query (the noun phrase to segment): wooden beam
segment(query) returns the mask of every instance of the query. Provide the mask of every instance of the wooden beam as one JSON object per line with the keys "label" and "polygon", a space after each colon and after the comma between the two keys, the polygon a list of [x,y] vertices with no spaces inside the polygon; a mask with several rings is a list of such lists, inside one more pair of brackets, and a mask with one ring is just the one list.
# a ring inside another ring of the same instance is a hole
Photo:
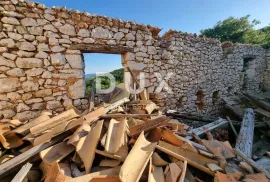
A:
{"label": "wooden beam", "polygon": [[245,113],[243,118],[242,125],[240,130],[239,135],[236,142],[235,148],[239,150],[248,157],[251,158],[252,154],[252,150],[254,131],[254,122],[255,118],[253,109],[249,108],[245,110]]}
{"label": "wooden beam", "polygon": [[12,180],[11,182],[22,182],[23,180],[30,170],[32,166],[32,164],[30,163],[28,163],[24,165],[21,169]]}
{"label": "wooden beam", "polygon": [[228,116],[226,117],[229,122],[230,125],[236,138],[238,137],[238,133],[237,133],[235,128],[232,122]]}
{"label": "wooden beam", "polygon": [[64,140],[66,137],[70,135],[70,133],[68,132],[66,132],[61,135],[58,136],[51,141],[47,143],[36,146],[17,156],[4,163],[0,165],[0,178],[4,177],[6,175],[15,167],[22,164],[23,163],[41,151],[59,142]]}
{"label": "wooden beam", "polygon": [[270,173],[264,168],[259,165],[251,159],[248,157],[243,153],[239,150],[238,149],[234,149],[234,150],[238,156],[239,156],[244,160],[252,167],[258,172],[263,173],[267,176],[266,177],[270,179]]}
{"label": "wooden beam", "polygon": [[79,50],[83,52],[90,53],[100,53],[117,54],[123,54],[129,52],[133,52],[133,49],[125,46],[115,45],[105,45],[87,44],[74,44],[69,47],[69,49],[75,50]]}
{"label": "wooden beam", "polygon": [[153,116],[158,116],[158,114],[107,114],[100,117],[103,118],[125,118],[123,117],[128,118],[143,118]]}
{"label": "wooden beam", "polygon": [[[217,128],[227,124],[228,122],[228,121],[221,118],[219,118],[219,119],[213,122],[198,128],[188,131],[187,134],[191,134],[194,133],[199,136],[203,134],[204,134],[205,128],[206,128],[210,131]],[[186,136],[185,138],[190,140],[191,139],[193,138],[190,136]]]}

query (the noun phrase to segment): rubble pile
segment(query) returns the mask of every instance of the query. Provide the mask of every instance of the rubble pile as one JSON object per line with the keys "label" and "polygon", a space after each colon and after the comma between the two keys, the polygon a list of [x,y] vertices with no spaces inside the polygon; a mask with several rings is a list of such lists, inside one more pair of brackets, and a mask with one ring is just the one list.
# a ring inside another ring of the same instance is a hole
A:
{"label": "rubble pile", "polygon": [[[141,100],[124,98],[112,104],[107,104],[103,107],[98,107],[82,113],[73,108],[56,115],[52,116],[50,112],[43,111],[41,115],[34,119],[23,123],[18,120],[12,120],[7,123],[1,123],[1,140],[2,146],[0,162],[0,176],[3,181],[44,181],[69,182],[92,181],[124,181],[128,182],[145,181],[153,182],[158,181],[174,182],[193,181],[214,181],[218,182],[233,181],[269,181],[270,177],[269,170],[261,163],[255,162],[252,158],[252,147],[255,118],[254,111],[250,108],[246,109],[242,121],[242,125],[238,134],[232,123],[231,127],[235,129],[232,135],[229,131],[227,138],[235,136],[236,142],[231,145],[229,141],[218,140],[216,136],[212,135],[213,131],[221,128],[226,129],[232,120],[219,118],[198,128],[193,128],[183,123],[181,119],[172,119],[173,110],[165,112],[149,99],[146,95],[141,95]],[[270,161],[269,152],[265,152],[263,157],[265,161]]]}

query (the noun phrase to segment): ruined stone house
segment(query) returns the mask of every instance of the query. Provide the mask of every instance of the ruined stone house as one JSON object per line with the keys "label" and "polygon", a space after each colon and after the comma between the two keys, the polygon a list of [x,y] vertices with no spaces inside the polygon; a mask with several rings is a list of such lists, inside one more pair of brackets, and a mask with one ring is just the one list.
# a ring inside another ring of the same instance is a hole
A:
{"label": "ruined stone house", "polygon": [[[44,109],[59,112],[63,111],[68,105],[72,104],[83,110],[88,108],[88,100],[85,96],[84,61],[82,53],[106,53],[121,54],[123,67],[130,66],[135,73],[144,72],[148,91],[152,93],[158,90],[162,92],[153,95],[155,100],[161,105],[165,105],[171,108],[179,108],[184,111],[208,113],[215,112],[220,98],[239,90],[249,90],[257,93],[261,88],[270,86],[270,51],[258,46],[236,44],[227,48],[223,48],[218,40],[202,37],[177,31],[170,31],[159,37],[159,28],[111,18],[57,7],[47,8],[42,4],[20,0],[0,0],[0,114],[3,119],[17,118],[23,121],[36,117]],[[159,82],[165,78],[173,92],[168,93],[166,87],[159,87]],[[170,78],[167,73],[174,73]],[[156,73],[160,74],[158,78]]]}

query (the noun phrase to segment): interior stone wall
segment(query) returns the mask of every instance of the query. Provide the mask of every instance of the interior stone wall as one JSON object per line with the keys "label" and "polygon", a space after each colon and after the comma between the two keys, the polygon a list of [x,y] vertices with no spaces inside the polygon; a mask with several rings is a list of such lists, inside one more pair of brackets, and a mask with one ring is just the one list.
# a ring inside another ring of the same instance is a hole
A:
{"label": "interior stone wall", "polygon": [[[248,88],[257,92],[263,78],[263,69],[265,69],[265,52],[264,48],[245,45],[236,45],[223,51],[220,41],[174,31],[167,32],[162,37],[158,36],[160,29],[156,27],[148,26],[129,21],[124,21],[77,11],[69,10],[65,8],[46,8],[44,4],[29,2],[22,0],[1,0],[0,5],[0,104],[0,113],[2,120],[14,118],[23,121],[36,117],[44,109],[55,112],[60,112],[66,109],[72,104],[83,110],[88,108],[88,101],[85,95],[84,62],[82,52],[98,52],[122,54],[122,63],[126,71],[127,65],[137,74],[141,72],[145,73],[145,86],[150,93],[157,92],[151,96],[160,104],[172,108],[180,108],[190,112],[214,112],[218,107],[218,102],[213,102],[212,96],[214,92],[218,93],[218,98],[227,94],[229,86],[235,91],[241,90],[241,73],[244,56],[254,56],[254,61],[251,66],[255,72]],[[167,77],[168,86],[160,87],[160,81],[171,73],[171,77]],[[202,110],[197,111],[200,104],[204,106]],[[197,98],[198,90],[203,96]],[[172,92],[167,91],[170,86]]]}

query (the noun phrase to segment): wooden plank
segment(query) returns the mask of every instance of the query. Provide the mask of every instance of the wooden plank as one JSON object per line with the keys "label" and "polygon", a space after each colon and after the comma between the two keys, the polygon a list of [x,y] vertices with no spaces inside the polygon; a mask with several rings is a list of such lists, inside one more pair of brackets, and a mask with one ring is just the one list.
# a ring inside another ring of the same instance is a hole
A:
{"label": "wooden plank", "polygon": [[217,172],[214,179],[215,182],[238,182],[242,176],[240,173],[226,174],[220,173],[222,172]]}
{"label": "wooden plank", "polygon": [[49,116],[45,114],[41,114],[41,115],[29,122],[13,130],[12,131],[12,132],[20,134],[24,136],[25,136],[30,133],[30,130],[29,129],[35,126],[40,124],[41,123],[46,121],[50,119],[50,117]]}
{"label": "wooden plank", "polygon": [[89,125],[90,124],[85,124],[87,123],[83,124],[78,128],[77,129],[69,139],[67,143],[68,144],[72,144],[70,145],[76,146],[79,140],[83,137],[84,137],[90,132],[91,128]]}
{"label": "wooden plank", "polygon": [[158,114],[107,114],[100,117],[103,118],[124,118],[122,117],[129,118],[144,118],[154,116],[158,116]]}
{"label": "wooden plank", "polygon": [[26,176],[30,170],[32,166],[32,164],[28,162],[28,163],[24,165],[12,180],[11,182],[22,182],[23,180]]}
{"label": "wooden plank", "polygon": [[75,109],[71,109],[69,110],[64,112],[46,121],[41,123],[38,125],[31,128],[30,127],[30,132],[35,136],[40,134],[45,131],[51,128],[53,128],[63,122],[65,122],[79,116],[74,110]]}
{"label": "wooden plank", "polygon": [[125,161],[121,168],[119,176],[122,182],[129,182],[131,181],[134,182],[138,182],[150,158],[155,148],[156,144],[157,143],[153,143],[149,142],[145,139],[144,132],[142,132],[138,138],[136,142]]}
{"label": "wooden plank", "polygon": [[99,166],[102,167],[115,167],[120,165],[121,161],[110,159],[104,159],[100,162]]}
{"label": "wooden plank", "polygon": [[186,150],[181,148],[182,147],[177,147],[168,143],[161,141],[160,141],[158,145],[171,151],[188,159],[200,165],[206,166],[207,163],[213,163],[218,164],[218,161],[208,158],[197,153]]}
{"label": "wooden plank", "polygon": [[182,169],[180,177],[178,181],[179,182],[184,182],[185,180],[185,178],[187,170],[187,161],[185,160],[184,162],[180,161],[176,162],[176,164],[180,167],[181,171]]}
{"label": "wooden plank", "polygon": [[166,116],[162,116],[155,119],[151,120],[149,120],[145,123],[140,125],[138,125],[129,129],[129,131],[128,135],[131,137],[135,137],[141,134],[142,131],[147,132],[153,129],[154,128],[155,128],[168,122],[169,121],[167,117]]}
{"label": "wooden plank", "polygon": [[161,158],[158,154],[159,153],[154,152],[152,156],[152,162],[155,166],[160,167],[168,165],[169,163]]}
{"label": "wooden plank", "polygon": [[160,130],[161,130],[161,136],[163,139],[169,143],[170,143],[176,146],[180,146],[184,145],[183,141],[176,137],[176,136],[171,130],[167,129],[161,129],[157,128]]}
{"label": "wooden plank", "polygon": [[261,108],[257,108],[253,110],[255,111],[255,112],[260,114],[266,117],[270,118],[270,112],[265,110]]}
{"label": "wooden plank", "polygon": [[85,167],[86,174],[90,173],[92,166],[93,161],[95,156],[95,152],[100,136],[103,124],[103,120],[99,120],[97,124],[88,134],[88,135],[80,139],[76,147],[76,150],[83,162]]}
{"label": "wooden plank", "polygon": [[203,166],[198,164],[199,163],[193,162],[193,161],[178,154],[172,151],[158,145],[157,144],[156,148],[161,151],[178,159],[182,161],[185,161],[186,160],[188,164],[196,168],[197,168],[202,171],[212,176],[213,176],[216,174],[209,169]]}
{"label": "wooden plank", "polygon": [[241,128],[239,134],[238,139],[237,137],[235,148],[243,152],[247,157],[251,158],[252,154],[252,150],[254,131],[254,125],[255,117],[253,109],[249,108],[245,110],[245,113],[243,119]]}
{"label": "wooden plank", "polygon": [[151,170],[153,171],[150,171],[149,175],[148,182],[165,182],[164,174],[163,171],[162,167],[158,167],[154,165],[153,164]]}
{"label": "wooden plank", "polygon": [[239,156],[245,161],[258,172],[263,173],[267,176],[266,177],[270,179],[270,173],[265,169],[259,165],[251,159],[248,157],[241,151],[237,149],[234,149],[234,150],[238,156]]}
{"label": "wooden plank", "polygon": [[[218,119],[218,120],[203,126],[192,130],[187,132],[187,134],[188,134],[192,135],[190,134],[194,133],[199,136],[203,134],[204,134],[205,128],[206,128],[210,131],[219,127],[226,125],[228,122],[228,121],[221,118]],[[190,140],[191,139],[193,138],[190,136],[186,136],[185,138]]]}
{"label": "wooden plank", "polygon": [[179,139],[185,142],[189,142],[197,149],[198,149],[202,150],[206,152],[210,152],[205,146],[194,142],[190,140],[185,138],[178,135],[176,135]]}
{"label": "wooden plank", "polygon": [[97,150],[96,148],[95,152],[100,155],[108,157],[114,159],[124,162],[125,160],[126,159],[121,156],[115,154],[111,154],[105,151]]}
{"label": "wooden plank", "polygon": [[66,144],[66,142],[62,142],[58,144],[57,144],[46,149],[40,152],[40,156],[44,163],[51,164],[55,162],[59,162],[68,155],[72,152],[74,151],[74,147],[71,145]]}
{"label": "wooden plank", "polygon": [[47,173],[47,175],[44,182],[65,182],[67,180],[72,178],[72,177],[65,175],[62,171],[60,167],[60,166],[61,165],[56,162],[54,162],[50,167]]}
{"label": "wooden plank", "polygon": [[59,142],[64,140],[70,133],[69,134],[68,132],[58,136],[51,141],[47,143],[40,145],[36,146],[21,154],[0,165],[0,178],[6,175],[15,167],[22,164],[23,163],[41,151]]}
{"label": "wooden plank", "polygon": [[238,133],[237,133],[235,128],[232,122],[228,116],[226,117],[229,122],[230,125],[236,138],[238,138]]}
{"label": "wooden plank", "polygon": [[168,168],[168,172],[166,173],[166,177],[165,181],[168,182],[177,182],[180,176],[182,170],[180,168],[176,163],[171,163],[167,166]]}
{"label": "wooden plank", "polygon": [[109,45],[103,44],[105,45],[89,44],[73,44],[68,48],[74,50],[79,50],[83,52],[92,53],[100,53],[117,54],[123,54],[129,52],[133,52],[133,49],[126,46],[116,45]]}
{"label": "wooden plank", "polygon": [[66,182],[88,182],[94,178],[95,177],[97,177],[101,175],[113,176],[117,176],[119,174],[121,166],[117,166],[117,167],[107,169],[92,173],[88,174],[78,177],[67,180]]}
{"label": "wooden plank", "polygon": [[224,170],[217,165],[212,163],[208,163],[207,165],[209,169],[210,169],[214,172],[218,171],[222,171]]}
{"label": "wooden plank", "polygon": [[242,93],[249,98],[252,102],[253,104],[260,108],[266,109],[265,110],[270,112],[270,104],[261,100],[253,94],[249,93]]}
{"label": "wooden plank", "polygon": [[123,144],[124,146],[124,142],[123,141],[126,134],[126,120],[125,118],[120,121],[114,120],[116,119],[111,119],[109,125],[107,132],[107,135],[105,147],[105,151],[106,151],[110,153],[116,153]]}

